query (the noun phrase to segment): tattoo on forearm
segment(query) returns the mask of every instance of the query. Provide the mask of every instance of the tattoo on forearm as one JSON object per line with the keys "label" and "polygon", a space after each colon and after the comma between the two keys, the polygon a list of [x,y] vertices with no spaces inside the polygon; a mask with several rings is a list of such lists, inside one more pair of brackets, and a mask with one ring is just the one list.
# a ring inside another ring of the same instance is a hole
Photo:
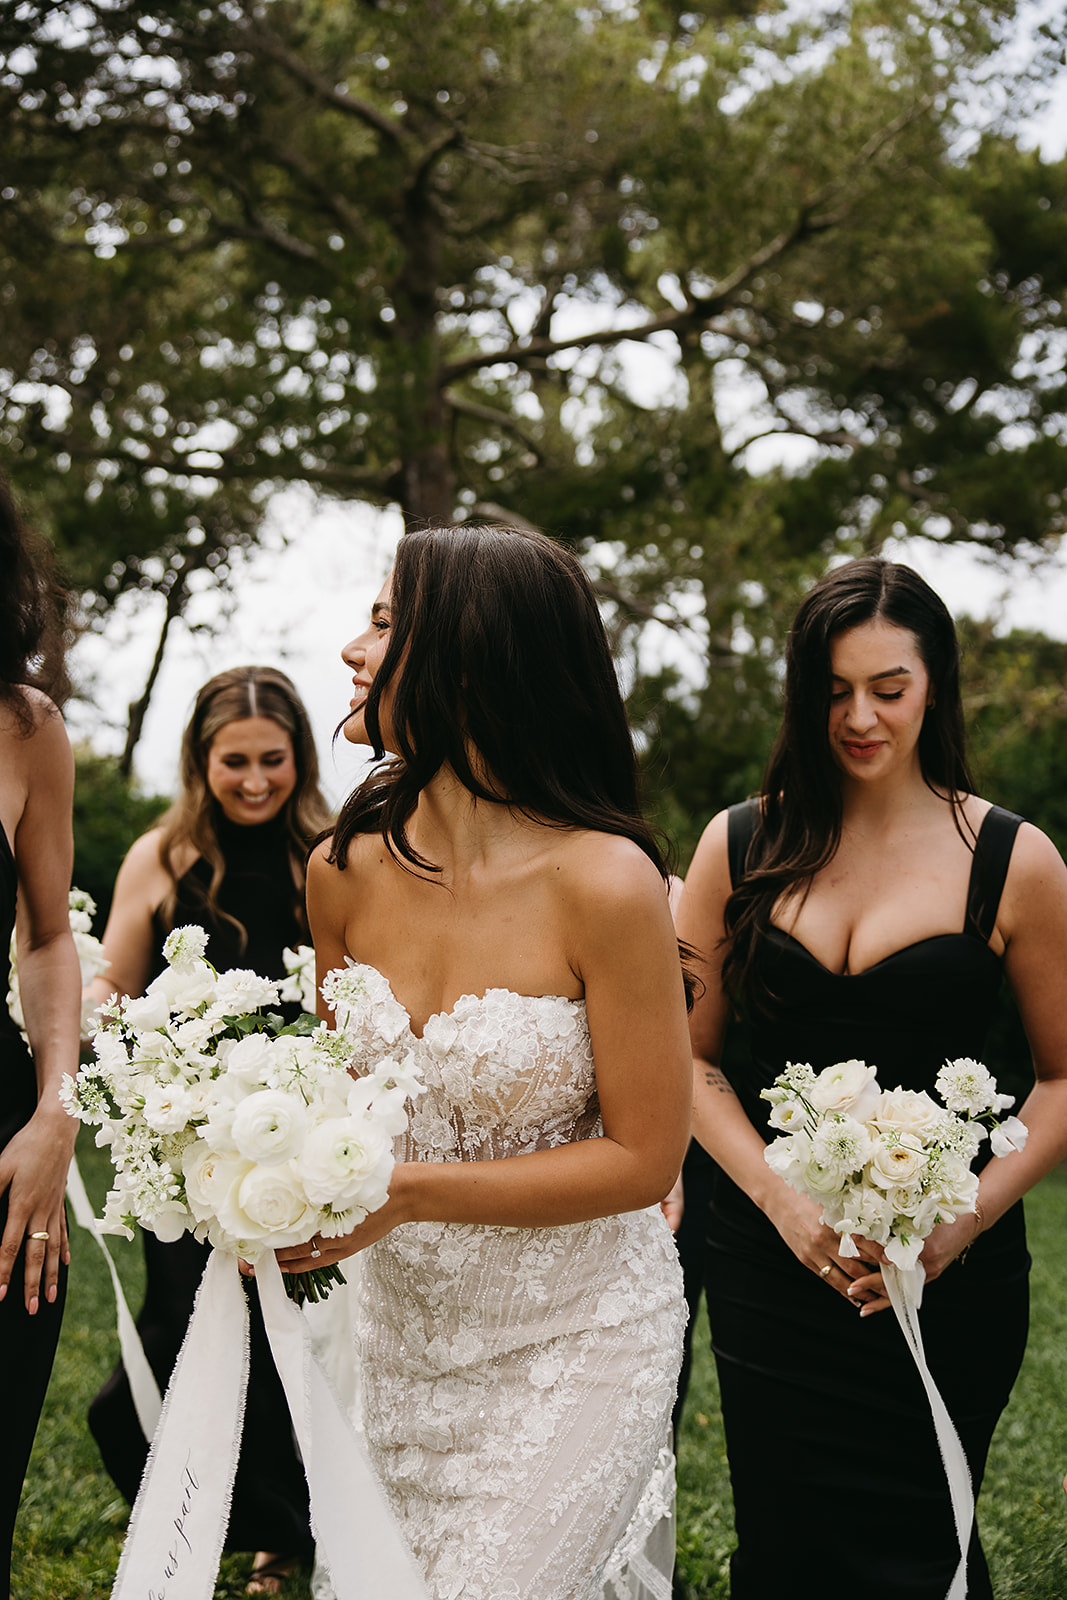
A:
{"label": "tattoo on forearm", "polygon": [[720,1067],[710,1063],[705,1066],[705,1080],[709,1088],[713,1088],[720,1093],[736,1097],[734,1090]]}

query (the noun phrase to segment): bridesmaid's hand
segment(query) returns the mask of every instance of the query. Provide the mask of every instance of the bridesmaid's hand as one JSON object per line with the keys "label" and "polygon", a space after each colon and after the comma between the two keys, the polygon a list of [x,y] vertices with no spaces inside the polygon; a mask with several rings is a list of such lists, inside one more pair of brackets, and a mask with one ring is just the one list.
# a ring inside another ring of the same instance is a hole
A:
{"label": "bridesmaid's hand", "polygon": [[920,1259],[925,1269],[927,1283],[934,1281],[973,1242],[980,1230],[980,1222],[977,1214],[968,1212],[958,1217],[955,1222],[940,1224],[934,1228],[925,1243]]}
{"label": "bridesmaid's hand", "polygon": [[793,1189],[782,1180],[778,1180],[771,1205],[767,1207],[767,1215],[799,1261],[824,1281],[828,1287],[855,1304],[865,1305],[870,1291],[857,1289],[855,1295],[851,1291],[855,1283],[871,1282],[867,1261],[839,1256],[839,1235],[821,1221],[821,1207]]}

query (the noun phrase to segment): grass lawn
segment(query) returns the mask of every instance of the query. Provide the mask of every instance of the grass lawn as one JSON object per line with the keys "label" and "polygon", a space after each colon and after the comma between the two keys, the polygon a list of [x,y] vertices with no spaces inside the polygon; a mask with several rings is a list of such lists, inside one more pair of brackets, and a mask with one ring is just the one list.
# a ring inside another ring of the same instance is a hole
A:
{"label": "grass lawn", "polygon": [[[93,1242],[75,1227],[67,1313],[56,1366],[23,1495],[15,1542],[12,1600],[107,1600],[119,1556],[128,1510],[102,1469],[85,1421],[88,1403],[117,1358],[112,1297],[105,1267]],[[1067,1463],[1067,1258],[1067,1170],[1060,1169],[1043,1182],[1026,1203],[1031,1249],[1035,1259],[1030,1347],[1013,1398],[995,1438],[979,1508],[997,1600],[1067,1600],[1067,1502],[1060,1485]],[[728,1600],[727,1562],[732,1544],[731,1496],[704,1311],[695,1338],[696,1355],[679,1452],[679,1579],[688,1600]],[[140,1304],[141,1256],[139,1245],[112,1240],[112,1250],[133,1309]],[[107,1182],[106,1161],[83,1136],[78,1155],[91,1197],[98,1205]],[[241,1596],[250,1558],[226,1557],[216,1595]],[[285,1587],[286,1600],[310,1600],[307,1582],[298,1578]]]}

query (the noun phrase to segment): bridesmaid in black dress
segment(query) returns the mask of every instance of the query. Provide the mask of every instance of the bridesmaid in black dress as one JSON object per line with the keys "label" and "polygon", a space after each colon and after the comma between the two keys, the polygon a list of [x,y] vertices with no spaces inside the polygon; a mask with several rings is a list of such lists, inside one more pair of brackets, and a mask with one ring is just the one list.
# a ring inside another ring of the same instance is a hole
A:
{"label": "bridesmaid in black dress", "polygon": [[[946,1482],[924,1391],[884,1294],[879,1246],[861,1240],[864,1260],[843,1259],[818,1207],[770,1171],[762,1156],[770,1129],[760,1091],[791,1061],[816,1068],[855,1057],[877,1066],[883,1088],[931,1089],[945,1059],[980,1058],[1002,969],[1026,1024],[1037,1080],[1020,1114],[1031,1130],[1026,1149],[982,1169],[978,1211],[934,1229],[922,1253],[928,1283],[920,1316],[928,1361],[967,1452],[977,1494],[991,1437],[1022,1360],[1027,1330],[1027,1253],[1020,1196],[1067,1153],[1067,869],[1043,833],[976,796],[966,764],[955,630],[943,603],[911,569],[870,557],[837,569],[816,585],[799,609],[788,645],[784,720],[759,799],[713,819],[697,848],[680,909],[679,934],[706,952],[706,991],[692,1015],[696,1087],[694,1131],[721,1167],[709,1225],[708,1298],[734,1492],[738,1547],[732,1559],[732,1600],[817,1596],[822,1600],[944,1600],[960,1558]],[[747,1057],[727,1078],[719,1066],[728,1021],[739,1010],[752,1030]],[[989,1576],[976,1531],[967,1563],[969,1600],[991,1600]]]}
{"label": "bridesmaid in black dress", "polygon": [[[77,1071],[80,1010],[80,969],[67,915],[73,849],[71,815],[74,765],[70,745],[54,701],[67,686],[61,658],[65,606],[44,547],[33,544],[21,524],[6,484],[0,479],[0,1236],[0,1369],[5,1383],[0,1425],[0,1594],[8,1595],[12,1536],[23,1480],[55,1354],[64,1307],[68,1253],[63,1194],[77,1127],[61,1108],[57,1093],[62,1076]],[[29,1050],[7,1011],[9,940],[16,928],[19,975]]]}
{"label": "bridesmaid in black dress", "polygon": [[[180,798],[161,823],[132,846],[118,876],[103,946],[111,964],[106,978],[97,980],[98,1000],[115,991],[138,995],[162,968],[162,941],[174,926],[198,923],[210,933],[206,956],[219,971],[238,966],[278,980],[286,976],[281,952],[308,939],[303,903],[304,856],[330,815],[318,787],[318,764],[306,711],[288,677],[272,668],[246,667],[221,673],[201,689],[183,739]],[[312,1549],[305,1476],[294,1446],[288,1409],[273,1363],[253,1290],[250,1375],[244,1429],[226,1545],[257,1551],[248,1593],[277,1593],[286,1575]],[[137,1327],[158,1383],[165,1389],[180,1348],[209,1249],[188,1235],[169,1245],[143,1233],[148,1284]],[[90,1407],[90,1426],[112,1478],[132,1503],[148,1452],[121,1363]]]}

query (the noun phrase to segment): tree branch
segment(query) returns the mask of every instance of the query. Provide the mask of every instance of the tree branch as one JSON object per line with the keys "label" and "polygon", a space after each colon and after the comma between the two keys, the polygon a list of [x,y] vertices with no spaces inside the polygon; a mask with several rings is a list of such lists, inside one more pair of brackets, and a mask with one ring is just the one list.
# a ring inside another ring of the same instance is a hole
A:
{"label": "tree branch", "polygon": [[266,28],[255,24],[249,26],[248,35],[252,48],[275,63],[324,103],[355,118],[390,142],[396,150],[404,150],[407,138],[399,125],[371,104],[332,84]]}
{"label": "tree branch", "polygon": [[469,400],[447,389],[443,393],[443,398],[448,406],[455,412],[492,426],[496,426],[512,434],[536,457],[538,464],[544,459],[540,444],[525,432],[516,419],[507,413]]}
{"label": "tree branch", "polygon": [[844,188],[849,178],[870,162],[899,132],[928,108],[932,100],[927,95],[868,139],[844,176],[825,185],[802,203],[792,224],[756,250],[706,296],[689,296],[689,305],[627,328],[600,330],[570,339],[533,338],[499,349],[465,357],[445,365],[441,381],[446,384],[467,373],[501,362],[519,366],[566,351],[602,347],[630,339],[643,343],[658,331],[677,334],[706,325],[729,308],[737,295],[759,272],[788,253],[806,239],[837,226],[848,216],[848,208],[819,217],[815,214]]}

